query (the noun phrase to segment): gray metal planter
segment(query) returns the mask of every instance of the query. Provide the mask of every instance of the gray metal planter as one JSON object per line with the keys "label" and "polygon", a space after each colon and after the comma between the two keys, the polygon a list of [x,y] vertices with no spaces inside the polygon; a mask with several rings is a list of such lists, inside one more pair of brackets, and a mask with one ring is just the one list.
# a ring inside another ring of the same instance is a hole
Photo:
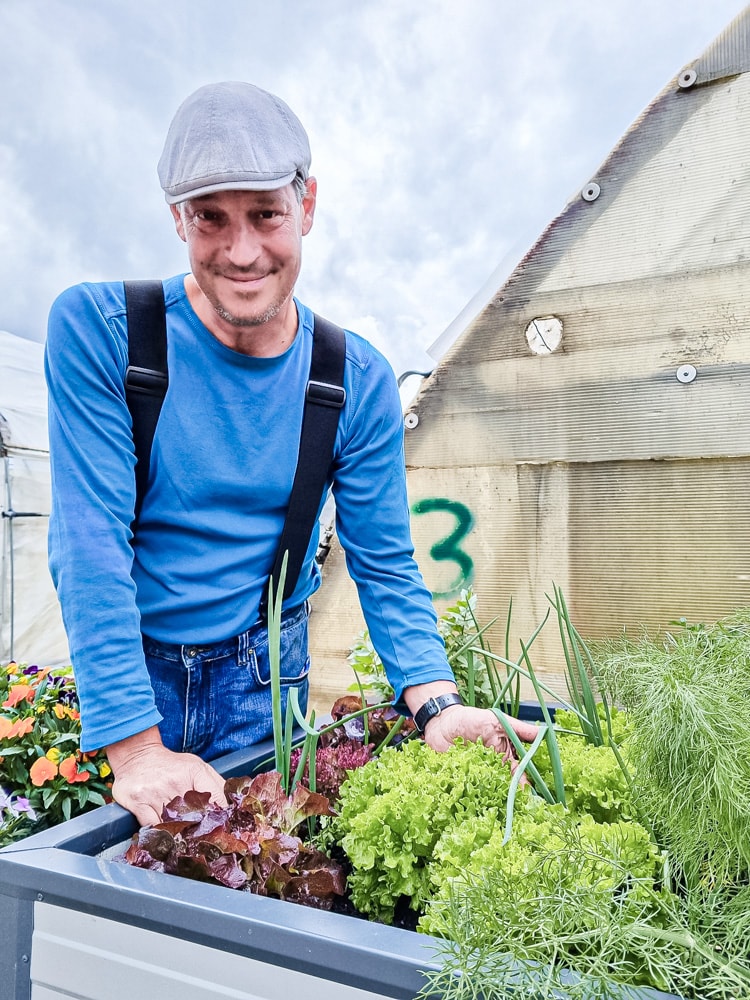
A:
{"label": "gray metal planter", "polygon": [[[116,805],[108,805],[0,851],[0,996],[5,1000],[208,1000],[223,998],[241,1000],[412,1000],[424,982],[422,971],[436,967],[435,938],[337,914],[135,868],[108,859],[107,852],[127,841],[135,830],[134,817]],[[267,743],[221,759],[217,767],[227,777],[252,774],[273,752]],[[623,997],[666,998],[665,993],[623,990]]]}

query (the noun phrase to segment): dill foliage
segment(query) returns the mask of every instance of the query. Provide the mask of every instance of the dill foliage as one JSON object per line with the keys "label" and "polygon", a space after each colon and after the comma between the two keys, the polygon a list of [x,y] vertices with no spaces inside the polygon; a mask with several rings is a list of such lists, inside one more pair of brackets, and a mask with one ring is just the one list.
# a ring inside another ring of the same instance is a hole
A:
{"label": "dill foliage", "polygon": [[630,725],[625,750],[632,771],[634,795],[641,810],[648,815],[661,846],[669,852],[676,875],[689,890],[746,884],[750,870],[750,613],[744,611],[710,626],[680,624],[679,629],[654,638],[645,635],[637,641],[626,638],[598,643],[591,649],[609,688],[626,709]]}

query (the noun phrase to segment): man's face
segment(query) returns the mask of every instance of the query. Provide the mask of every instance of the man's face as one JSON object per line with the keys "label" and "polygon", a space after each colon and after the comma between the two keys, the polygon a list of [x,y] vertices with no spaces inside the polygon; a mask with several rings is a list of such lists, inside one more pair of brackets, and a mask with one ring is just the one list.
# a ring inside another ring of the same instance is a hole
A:
{"label": "man's face", "polygon": [[301,239],[311,228],[314,213],[316,185],[311,177],[307,184],[307,193],[300,203],[292,185],[273,191],[226,190],[199,197],[171,207],[178,233],[187,245],[192,273],[201,292],[213,310],[207,325],[216,332],[226,332],[231,335],[268,326],[269,331],[278,328],[288,318],[301,261]]}

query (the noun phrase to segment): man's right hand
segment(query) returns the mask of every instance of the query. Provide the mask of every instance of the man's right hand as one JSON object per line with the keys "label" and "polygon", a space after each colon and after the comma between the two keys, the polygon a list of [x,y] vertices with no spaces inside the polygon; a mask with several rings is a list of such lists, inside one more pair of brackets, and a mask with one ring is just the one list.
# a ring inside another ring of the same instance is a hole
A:
{"label": "man's right hand", "polygon": [[181,796],[190,790],[210,793],[212,801],[224,806],[226,802],[224,791],[224,779],[215,769],[194,754],[172,752],[163,745],[157,726],[108,746],[106,752],[115,777],[112,790],[113,797],[116,802],[133,813],[141,826],[160,823],[164,805],[177,796]]}

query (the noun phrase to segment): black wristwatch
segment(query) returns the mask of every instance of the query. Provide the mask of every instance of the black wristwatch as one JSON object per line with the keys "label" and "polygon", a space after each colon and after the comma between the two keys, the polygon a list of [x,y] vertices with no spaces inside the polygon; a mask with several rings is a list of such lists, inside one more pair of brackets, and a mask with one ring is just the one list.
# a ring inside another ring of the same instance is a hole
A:
{"label": "black wristwatch", "polygon": [[429,721],[439,715],[445,709],[454,705],[463,705],[463,701],[460,695],[456,693],[446,693],[435,698],[431,698],[420,707],[413,717],[416,728],[422,734],[426,726]]}

